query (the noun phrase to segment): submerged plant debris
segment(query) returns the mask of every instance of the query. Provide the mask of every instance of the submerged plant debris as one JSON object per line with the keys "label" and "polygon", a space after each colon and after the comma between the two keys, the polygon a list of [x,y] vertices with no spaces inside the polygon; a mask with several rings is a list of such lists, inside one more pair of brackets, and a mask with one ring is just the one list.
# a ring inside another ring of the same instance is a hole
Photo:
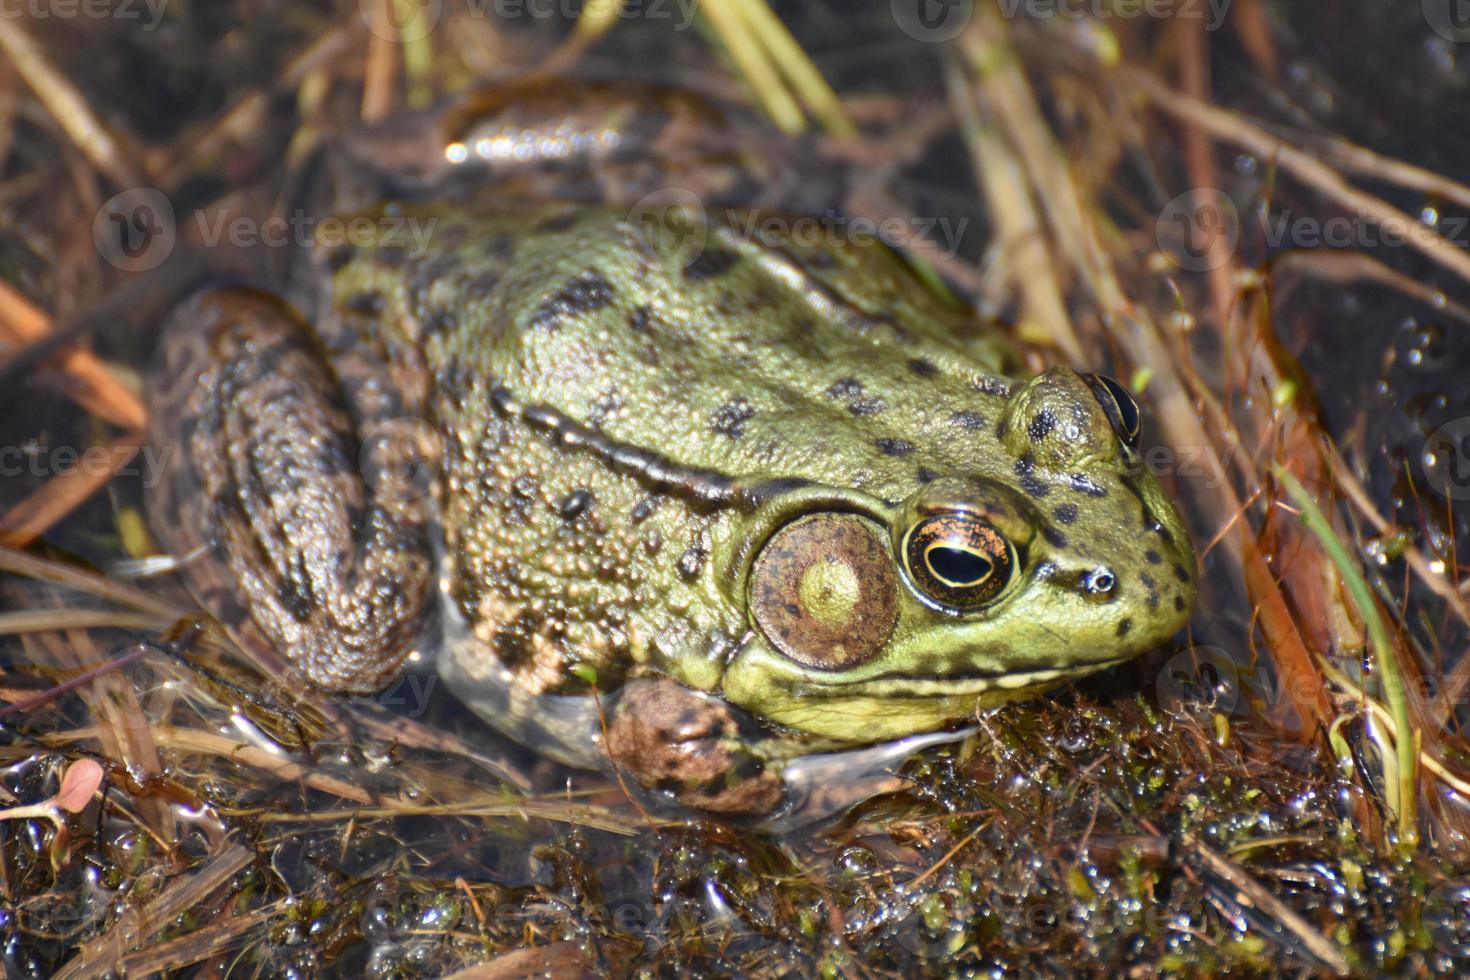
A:
{"label": "submerged plant debris", "polygon": [[[1470,970],[1470,757],[1464,741],[1470,617],[1458,562],[1470,497],[1470,190],[1453,177],[1470,171],[1470,38],[1440,6],[1379,0],[1178,5],[1163,17],[978,0],[956,4],[712,3],[547,5],[233,0],[214,3],[32,7],[0,18],[0,663],[0,958],[7,976],[628,975],[856,976],[1257,974],[1422,976]],[[985,713],[965,740],[925,750],[902,768],[906,789],[861,802],[835,820],[778,834],[708,817],[642,811],[604,777],[562,769],[488,731],[421,670],[370,699],[314,696],[236,651],[160,565],[140,515],[160,460],[143,439],[142,367],[168,306],[199,282],[282,272],[294,251],[218,243],[236,216],[283,215],[314,188],[331,139],[499,81],[536,74],[659,80],[740,105],[777,142],[796,141],[809,202],[908,233],[893,242],[941,288],[1008,322],[1036,367],[1052,359],[1106,368],[1144,394],[1152,467],[1186,509],[1206,578],[1192,627],[1171,647],[1051,696]]]}

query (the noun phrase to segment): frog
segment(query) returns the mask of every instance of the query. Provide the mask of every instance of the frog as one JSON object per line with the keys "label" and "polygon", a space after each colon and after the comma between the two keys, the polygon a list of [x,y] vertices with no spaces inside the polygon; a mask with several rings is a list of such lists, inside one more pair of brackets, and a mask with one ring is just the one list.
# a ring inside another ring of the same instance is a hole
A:
{"label": "frog", "polygon": [[[774,814],[791,805],[790,775],[797,763],[952,730],[981,711],[1112,667],[1170,640],[1186,623],[1195,597],[1196,560],[1182,516],[1141,456],[1142,410],[1112,377],[1062,364],[1025,373],[1003,328],[936,290],[903,255],[880,243],[832,236],[802,241],[759,213],[702,206],[688,194],[656,206],[527,196],[490,179],[469,190],[394,199],[356,213],[371,233],[318,241],[300,256],[292,292],[239,284],[210,287],[181,302],[164,326],[149,391],[152,442],[175,449],[148,512],[159,540],[179,556],[194,595],[248,650],[273,651],[281,670],[319,691],[355,696],[380,690],[411,663],[428,663],[461,702],[499,732],[567,766],[611,771],[645,799],[732,817]],[[444,158],[465,159],[465,140],[448,139]],[[428,231],[417,244],[399,232],[408,224]]]}

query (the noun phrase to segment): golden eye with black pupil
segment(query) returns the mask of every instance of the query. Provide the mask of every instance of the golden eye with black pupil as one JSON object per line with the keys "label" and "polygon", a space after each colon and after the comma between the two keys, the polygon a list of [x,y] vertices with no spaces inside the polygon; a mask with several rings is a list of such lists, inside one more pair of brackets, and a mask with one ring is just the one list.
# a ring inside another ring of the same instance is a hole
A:
{"label": "golden eye with black pupil", "polygon": [[969,514],[955,513],[927,517],[917,522],[905,535],[902,546],[903,559],[909,579],[921,595],[932,603],[950,611],[966,612],[978,609],[994,601],[1014,579],[1019,567],[1015,549],[1002,533],[989,522]]}
{"label": "golden eye with black pupil", "polygon": [[756,623],[772,647],[794,662],[819,670],[842,670],[860,665],[883,651],[898,621],[898,577],[887,540],[872,521],[852,514],[824,513],[798,518],[777,531],[764,546],[752,566],[749,589],[751,608]]}
{"label": "golden eye with black pupil", "polygon": [[1137,403],[1123,386],[1112,378],[1099,374],[1089,374],[1084,376],[1113,428],[1125,446],[1131,449],[1137,449],[1141,430],[1140,413]]}

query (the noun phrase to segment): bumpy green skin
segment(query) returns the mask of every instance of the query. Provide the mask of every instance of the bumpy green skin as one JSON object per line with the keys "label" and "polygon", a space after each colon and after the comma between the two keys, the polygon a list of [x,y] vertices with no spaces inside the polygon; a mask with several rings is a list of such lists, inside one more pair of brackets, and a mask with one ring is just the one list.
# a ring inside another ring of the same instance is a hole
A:
{"label": "bumpy green skin", "polygon": [[[1117,663],[1167,639],[1183,625],[1194,595],[1195,560],[1179,516],[1150,473],[1129,459],[1088,385],[1066,368],[1021,384],[996,375],[1003,354],[984,340],[965,344],[971,320],[938,303],[886,249],[763,241],[689,214],[652,215],[593,209],[484,214],[448,206],[409,212],[433,227],[428,254],[411,258],[370,247],[331,262],[331,318],[352,337],[390,337],[419,363],[402,412],[427,418],[444,442],[435,493],[445,543],[447,598],[472,638],[449,645],[450,675],[486,680],[489,659],[508,667],[521,709],[486,707],[490,721],[515,730],[533,696],[612,690],[630,678],[664,674],[789,728],[842,742],[868,742],[933,729],[976,709]],[[935,609],[908,587],[900,589],[898,627],[878,655],[848,671],[800,666],[772,648],[749,611],[747,573],[765,538],[802,512],[857,511],[899,537],[924,501],[980,507],[1021,554],[1016,580],[993,605],[965,616]],[[1112,590],[1095,589],[1100,572],[1113,577]]]}
{"label": "bumpy green skin", "polygon": [[[782,802],[781,759],[934,730],[988,705],[1098,670],[1166,640],[1184,624],[1194,597],[1195,560],[1178,512],[1124,444],[1089,382],[1064,366],[1024,382],[1005,378],[1007,350],[967,313],[943,304],[883,247],[776,240],[769,224],[742,214],[511,203],[504,194],[387,209],[376,215],[380,241],[313,249],[294,308],[265,294],[229,289],[200,295],[175,312],[151,392],[152,440],[179,449],[149,510],[155,531],[173,553],[192,556],[187,577],[200,599],[257,655],[279,654],[321,688],[374,691],[414,652],[437,652],[437,668],[462,701],[507,733],[564,762],[595,767],[611,758],[684,804],[735,813],[769,813]],[[924,518],[961,514],[986,521],[1016,557],[994,600],[962,614],[931,601],[908,563],[905,535]],[[810,532],[803,552],[782,535],[798,521]],[[858,542],[856,563],[837,562],[837,541]],[[393,466],[406,446],[421,463],[404,474]]]}

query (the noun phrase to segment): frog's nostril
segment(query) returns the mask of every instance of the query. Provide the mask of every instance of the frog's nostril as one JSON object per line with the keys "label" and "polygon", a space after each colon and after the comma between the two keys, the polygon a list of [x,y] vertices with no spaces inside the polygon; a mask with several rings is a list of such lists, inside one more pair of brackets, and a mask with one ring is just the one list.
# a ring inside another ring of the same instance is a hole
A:
{"label": "frog's nostril", "polygon": [[1083,580],[1083,587],[1095,595],[1106,595],[1113,591],[1117,584],[1115,575],[1107,568],[1098,568],[1088,573]]}

